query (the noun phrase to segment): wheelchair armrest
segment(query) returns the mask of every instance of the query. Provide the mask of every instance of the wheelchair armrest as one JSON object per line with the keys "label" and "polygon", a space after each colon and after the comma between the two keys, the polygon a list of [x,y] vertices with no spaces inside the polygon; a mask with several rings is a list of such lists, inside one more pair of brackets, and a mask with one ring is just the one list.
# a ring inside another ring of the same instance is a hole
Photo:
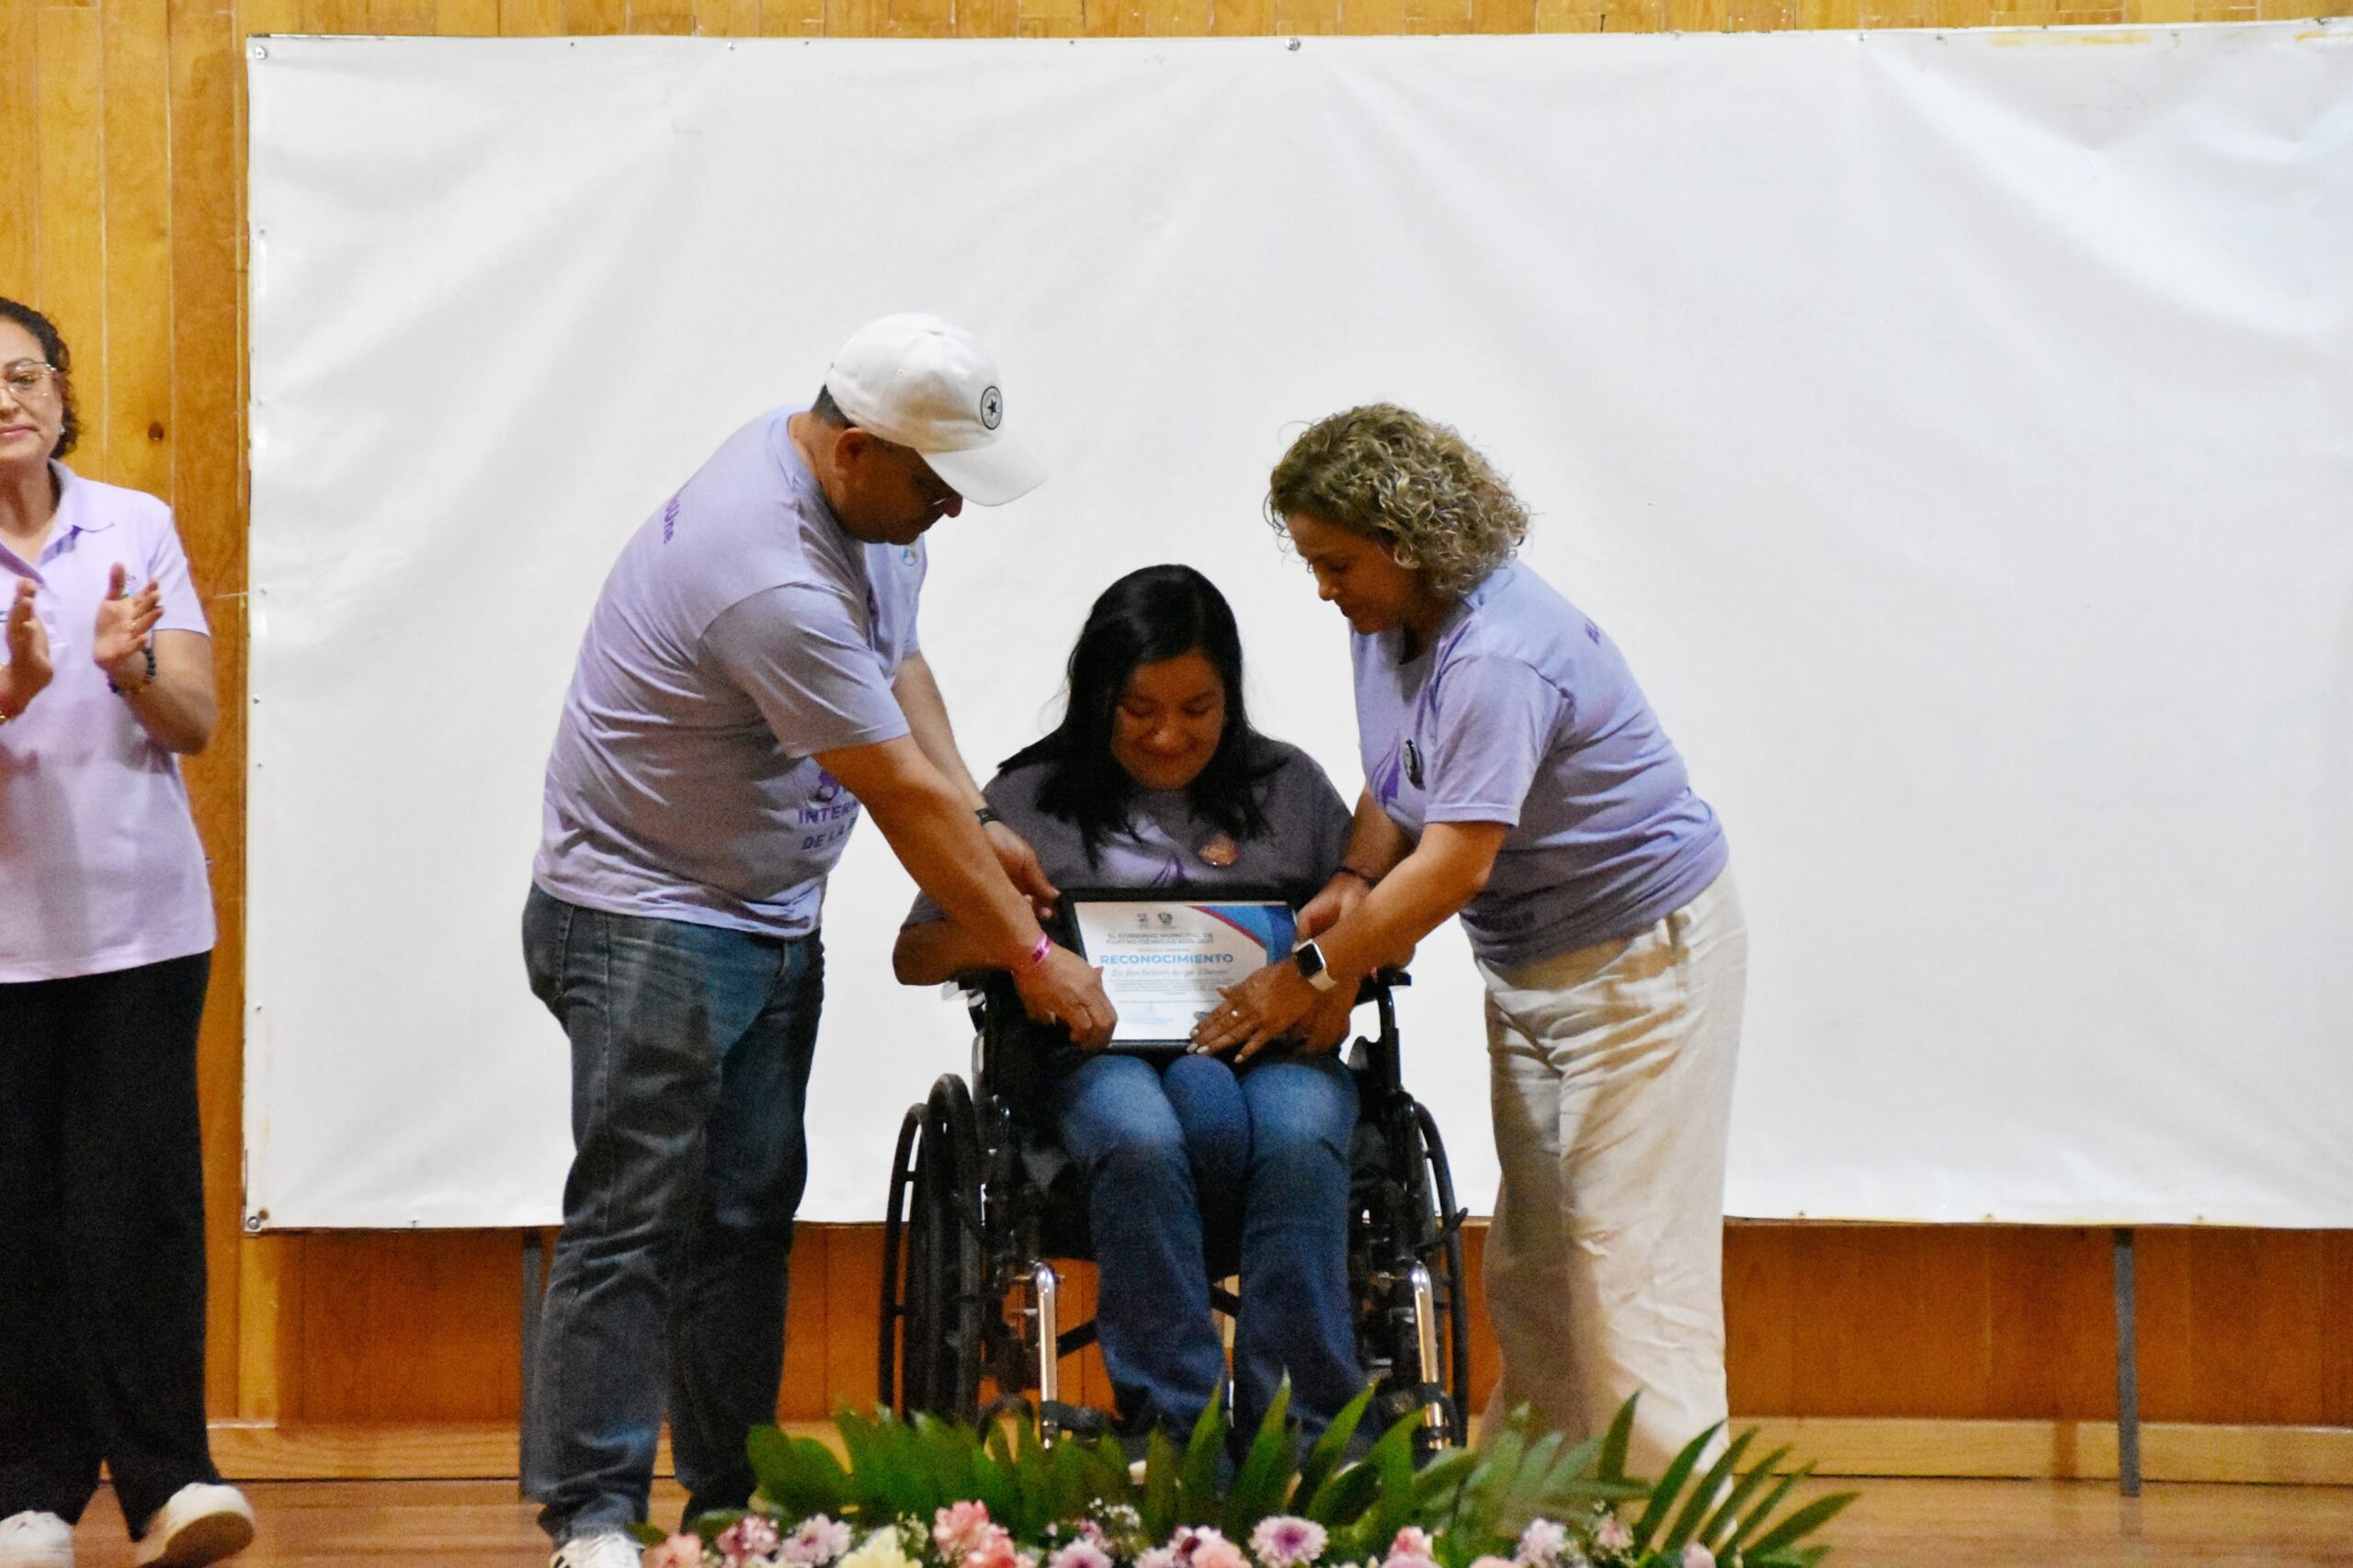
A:
{"label": "wheelchair armrest", "polygon": [[999,970],[979,970],[959,973],[941,984],[941,996],[962,1001],[974,1028],[986,1028],[992,1007],[1011,992],[1010,978],[1006,971]]}
{"label": "wheelchair armrest", "polygon": [[1377,971],[1366,976],[1360,983],[1356,1004],[1359,1006],[1379,1000],[1387,991],[1408,987],[1413,983],[1410,973],[1404,969],[1391,968]]}

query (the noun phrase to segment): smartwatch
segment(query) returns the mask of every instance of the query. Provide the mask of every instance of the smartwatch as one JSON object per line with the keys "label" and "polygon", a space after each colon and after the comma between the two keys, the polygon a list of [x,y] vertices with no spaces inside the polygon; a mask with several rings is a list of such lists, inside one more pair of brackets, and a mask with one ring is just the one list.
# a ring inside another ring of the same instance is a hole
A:
{"label": "smartwatch", "polygon": [[1338,983],[1328,971],[1320,949],[1312,939],[1302,942],[1292,952],[1291,960],[1298,972],[1318,993],[1334,991]]}

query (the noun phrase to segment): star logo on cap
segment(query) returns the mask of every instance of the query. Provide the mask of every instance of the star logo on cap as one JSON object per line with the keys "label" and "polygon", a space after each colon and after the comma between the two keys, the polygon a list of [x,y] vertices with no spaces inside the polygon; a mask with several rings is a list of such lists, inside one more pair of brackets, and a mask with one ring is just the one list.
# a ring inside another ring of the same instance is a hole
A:
{"label": "star logo on cap", "polygon": [[993,430],[998,427],[1001,422],[1003,411],[1001,392],[993,385],[986,388],[982,394],[979,404],[980,418],[984,427]]}

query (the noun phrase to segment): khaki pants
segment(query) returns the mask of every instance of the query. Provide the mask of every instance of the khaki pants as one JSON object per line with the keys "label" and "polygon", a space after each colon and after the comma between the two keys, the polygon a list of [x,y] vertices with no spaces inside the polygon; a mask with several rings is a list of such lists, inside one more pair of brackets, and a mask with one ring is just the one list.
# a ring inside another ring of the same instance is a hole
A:
{"label": "khaki pants", "polygon": [[1722,1289],[1722,1210],[1726,1142],[1745,978],[1746,931],[1730,870],[1687,904],[1638,934],[1504,971],[1479,965],[1486,987],[1494,1123],[1503,1177],[1484,1261],[1489,1309],[1501,1346],[1504,1370],[1486,1415],[1491,1425],[1524,1403],[1540,1425],[1582,1437],[1602,1430],[1629,1394],[1642,1393],[1629,1468],[1654,1478],[1684,1442],[1726,1415]]}

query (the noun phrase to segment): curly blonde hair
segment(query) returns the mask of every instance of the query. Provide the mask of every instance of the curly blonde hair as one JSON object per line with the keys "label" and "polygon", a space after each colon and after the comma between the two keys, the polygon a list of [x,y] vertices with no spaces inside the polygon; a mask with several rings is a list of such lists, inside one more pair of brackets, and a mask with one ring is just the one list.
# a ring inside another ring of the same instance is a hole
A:
{"label": "curly blonde hair", "polygon": [[1391,403],[1372,403],[1325,417],[1298,437],[1272,471],[1266,507],[1268,522],[1280,533],[1289,516],[1308,515],[1378,540],[1438,598],[1457,601],[1515,553],[1529,530],[1529,512],[1494,467],[1452,428]]}

